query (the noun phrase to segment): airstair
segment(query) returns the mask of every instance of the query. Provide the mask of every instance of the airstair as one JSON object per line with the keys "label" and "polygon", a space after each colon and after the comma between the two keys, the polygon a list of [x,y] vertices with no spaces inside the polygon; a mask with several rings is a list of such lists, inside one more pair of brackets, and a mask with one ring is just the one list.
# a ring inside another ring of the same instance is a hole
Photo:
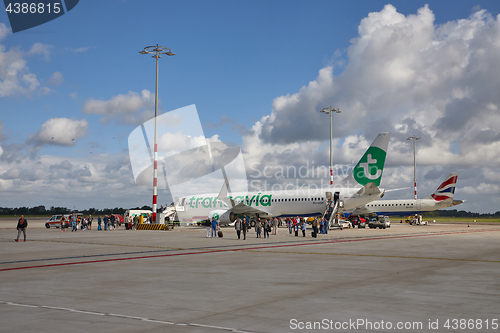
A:
{"label": "airstair", "polygon": [[155,223],[164,224],[170,222],[172,222],[178,220],[177,217],[177,211],[175,206],[173,205],[169,205],[171,206],[168,206],[162,211],[157,214],[157,222]]}
{"label": "airstair", "polygon": [[332,193],[330,192],[326,192],[326,208],[322,218],[329,221],[329,227],[334,226],[339,223],[338,222],[338,218],[339,214],[338,213],[339,209],[344,207],[343,202],[340,198],[340,192],[335,192],[332,199]]}

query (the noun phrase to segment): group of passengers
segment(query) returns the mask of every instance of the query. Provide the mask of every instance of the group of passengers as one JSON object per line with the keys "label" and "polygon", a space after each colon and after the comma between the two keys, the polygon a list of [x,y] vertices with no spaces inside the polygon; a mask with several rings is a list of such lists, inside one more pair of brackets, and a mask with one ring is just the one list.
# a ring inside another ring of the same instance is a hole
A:
{"label": "group of passengers", "polygon": [[87,217],[73,214],[73,215],[69,216],[67,222],[64,215],[61,216],[60,221],[61,228],[61,232],[64,232],[67,223],[71,225],[71,230],[76,232],[78,229],[85,230],[91,230],[93,218],[91,214]]}
{"label": "group of passengers", "polygon": [[[256,218],[254,228],[257,238],[268,238],[272,235],[277,235],[279,227],[285,223],[290,233],[295,232],[295,236],[298,236],[300,229],[303,237],[306,237],[307,223],[307,218],[296,216],[298,217],[292,218],[287,217],[284,221],[275,217],[270,219],[264,218]],[[243,240],[246,240],[247,233],[251,228],[250,219],[245,214],[242,218],[235,219],[234,227],[239,240],[243,234]],[[328,234],[329,222],[320,216],[314,218],[311,224],[313,230],[312,234],[314,238],[319,234]],[[203,224],[207,229],[206,238],[213,238],[222,237],[220,230],[220,226],[216,218],[214,216],[212,220],[208,219]]]}

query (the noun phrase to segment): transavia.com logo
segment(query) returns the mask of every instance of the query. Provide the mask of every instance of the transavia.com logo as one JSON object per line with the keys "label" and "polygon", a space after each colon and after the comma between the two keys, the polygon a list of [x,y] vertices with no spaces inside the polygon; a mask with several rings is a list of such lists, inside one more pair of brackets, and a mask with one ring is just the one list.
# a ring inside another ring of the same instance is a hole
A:
{"label": "transavia.com logo", "polygon": [[32,28],[58,18],[71,10],[78,4],[79,0],[16,0],[4,0],[5,7],[13,33]]}

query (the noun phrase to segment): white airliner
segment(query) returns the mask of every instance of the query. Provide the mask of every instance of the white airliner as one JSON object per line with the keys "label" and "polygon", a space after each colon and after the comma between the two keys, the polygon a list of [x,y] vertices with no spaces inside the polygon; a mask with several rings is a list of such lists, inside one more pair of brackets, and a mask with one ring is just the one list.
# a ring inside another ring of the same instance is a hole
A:
{"label": "white airliner", "polygon": [[202,194],[187,196],[176,199],[175,207],[179,221],[200,221],[207,218],[211,219],[215,217],[222,224],[228,224],[244,214],[252,218],[259,217],[311,216],[324,214],[327,200],[331,198],[338,198],[343,204],[345,209],[352,209],[383,197],[384,191],[379,188],[385,162],[390,133],[380,133],[348,176],[339,183],[331,187],[273,191],[266,191],[242,193],[228,193],[227,178],[220,193]]}
{"label": "white airliner", "polygon": [[353,215],[357,215],[373,213],[380,215],[409,215],[432,211],[453,206],[463,203],[465,200],[453,200],[457,180],[458,172],[451,172],[432,195],[423,199],[378,200],[367,204],[360,208],[355,209],[352,213]]}

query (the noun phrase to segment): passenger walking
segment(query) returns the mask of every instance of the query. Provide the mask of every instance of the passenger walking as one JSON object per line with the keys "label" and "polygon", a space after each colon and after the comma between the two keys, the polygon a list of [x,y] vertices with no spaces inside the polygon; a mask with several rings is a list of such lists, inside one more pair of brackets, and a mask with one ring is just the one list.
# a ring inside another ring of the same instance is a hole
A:
{"label": "passenger walking", "polygon": [[262,223],[259,218],[256,222],[255,224],[256,238],[261,238],[262,224]]}
{"label": "passenger walking", "polygon": [[301,223],[301,228],[303,236],[304,237],[306,237],[306,232],[307,224],[305,218]]}
{"label": "passenger walking", "polygon": [[290,218],[287,217],[286,222],[287,220],[287,226],[289,230],[289,233],[292,234],[292,228],[293,224]]}
{"label": "passenger walking", "polygon": [[324,228],[325,232],[325,234],[328,234],[329,226],[329,220],[325,220]]}
{"label": "passenger walking", "polygon": [[278,223],[278,219],[275,217],[273,220],[273,235],[277,235]]}
{"label": "passenger walking", "polygon": [[207,231],[206,238],[210,238],[210,236],[211,224],[210,219],[209,219],[205,220],[205,221],[203,225],[206,227],[207,227]]}
{"label": "passenger walking", "polygon": [[111,213],[110,218],[110,223],[114,230],[115,227],[115,224],[116,218],[113,213],[112,215]]}
{"label": "passenger walking", "polygon": [[312,221],[312,226],[314,235],[317,235],[318,233],[318,218],[314,218],[313,223]]}
{"label": "passenger walking", "polygon": [[65,226],[65,219],[64,215],[62,215],[60,220],[60,224],[61,232],[64,232]]}
{"label": "passenger walking", "polygon": [[240,239],[240,236],[242,227],[242,223],[241,219],[237,219],[234,224],[238,240]]}
{"label": "passenger walking", "polygon": [[218,222],[215,218],[214,216],[212,219],[211,226],[212,226],[212,230],[211,234],[212,238],[216,238],[217,236],[217,232]]}
{"label": "passenger walking", "polygon": [[106,214],[103,220],[104,222],[104,229],[105,231],[109,229],[108,228],[109,219],[107,215]]}
{"label": "passenger walking", "polygon": [[100,215],[98,218],[98,230],[102,230],[102,220]]}
{"label": "passenger walking", "polygon": [[326,233],[324,231],[324,225],[325,221],[323,217],[320,222],[320,230],[321,234],[322,234]]}
{"label": "passenger walking", "polygon": [[92,219],[92,215],[89,215],[88,220],[88,230],[91,230],[92,223],[93,217]]}
{"label": "passenger walking", "polygon": [[249,222],[248,224],[247,220],[243,220],[242,222],[242,226],[243,236],[244,237],[243,240],[246,240],[246,234],[249,228]]}
{"label": "passenger walking", "polygon": [[265,218],[263,224],[264,238],[269,238],[269,234],[270,228],[269,221],[266,219]]}
{"label": "passenger walking", "polygon": [[17,242],[22,231],[24,235],[24,242],[26,242],[26,229],[28,224],[26,218],[25,220],[24,215],[21,215],[21,218],[18,220],[17,227],[16,227],[18,232],[17,234],[17,238],[14,240]]}
{"label": "passenger walking", "polygon": [[71,220],[72,232],[75,231],[76,233],[77,229],[77,220],[75,215],[74,214],[71,216]]}

